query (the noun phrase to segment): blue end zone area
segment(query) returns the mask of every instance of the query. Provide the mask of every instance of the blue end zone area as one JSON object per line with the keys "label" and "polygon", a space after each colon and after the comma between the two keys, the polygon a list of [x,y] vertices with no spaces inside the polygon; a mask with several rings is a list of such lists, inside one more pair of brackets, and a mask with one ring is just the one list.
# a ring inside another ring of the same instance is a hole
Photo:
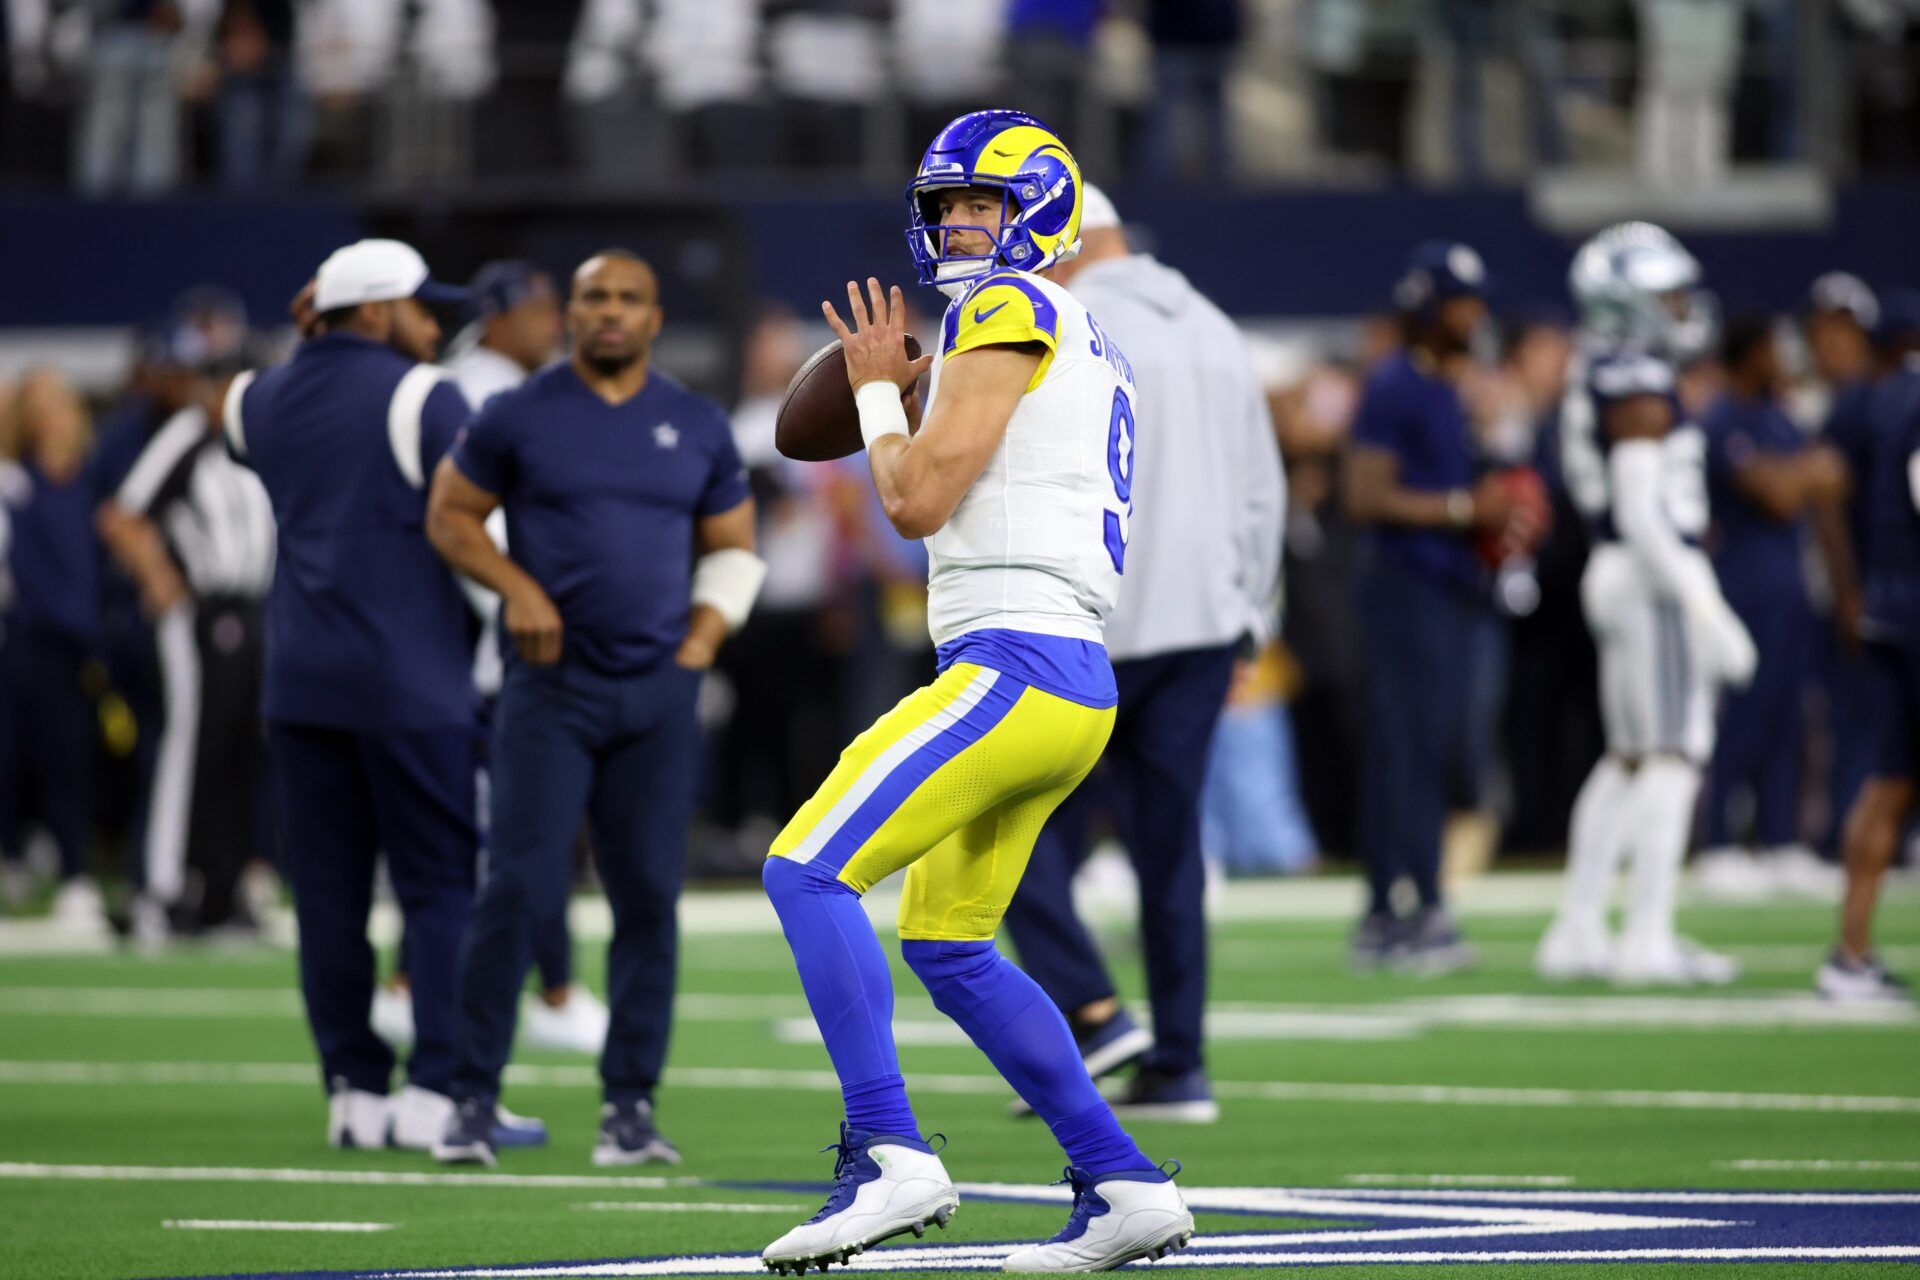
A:
{"label": "blue end zone area", "polygon": [[[1787,1262],[1842,1265],[1881,1262],[1920,1263],[1920,1193],[1645,1191],[1380,1191],[1329,1189],[1186,1187],[1195,1213],[1248,1218],[1327,1218],[1328,1228],[1263,1232],[1250,1220],[1246,1231],[1211,1231],[1162,1266],[1243,1269],[1377,1264],[1492,1265],[1579,1263]],[[545,1280],[549,1277],[762,1274],[757,1254],[740,1253],[384,1271],[270,1273],[310,1280]],[[880,1248],[855,1260],[849,1271],[998,1271],[1003,1257],[1026,1242],[928,1243]],[[1065,1203],[1055,1188],[961,1186],[964,1202]],[[735,1189],[826,1192],[825,1184],[738,1183]],[[223,1280],[269,1280],[260,1275]]]}

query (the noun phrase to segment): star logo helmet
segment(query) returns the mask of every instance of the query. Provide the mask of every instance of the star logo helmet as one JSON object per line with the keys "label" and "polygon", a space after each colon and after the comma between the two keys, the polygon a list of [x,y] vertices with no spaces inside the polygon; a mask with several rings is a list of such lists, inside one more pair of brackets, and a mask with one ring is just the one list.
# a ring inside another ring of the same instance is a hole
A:
{"label": "star logo helmet", "polygon": [[[907,235],[921,283],[936,285],[951,296],[960,296],[978,279],[1004,268],[1036,273],[1071,258],[1079,252],[1084,189],[1079,167],[1061,139],[1041,121],[1021,111],[994,109],[959,116],[936,135],[906,193],[911,220]],[[1002,199],[1001,227],[941,226],[938,192],[968,187],[999,191]],[[949,236],[963,230],[983,232],[994,245],[986,254],[949,253]]]}

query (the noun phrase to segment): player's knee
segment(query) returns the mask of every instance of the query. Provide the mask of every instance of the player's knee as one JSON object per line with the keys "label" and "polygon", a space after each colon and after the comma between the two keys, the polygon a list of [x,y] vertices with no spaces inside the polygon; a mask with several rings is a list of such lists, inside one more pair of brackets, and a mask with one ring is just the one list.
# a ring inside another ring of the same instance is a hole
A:
{"label": "player's knee", "polygon": [[1000,959],[992,941],[935,941],[902,939],[901,947],[903,958],[926,988],[937,1009],[948,1014],[966,992],[978,994],[981,988],[990,984]]}
{"label": "player's knee", "polygon": [[763,886],[777,913],[782,915],[798,906],[808,898],[824,893],[844,893],[858,896],[857,892],[812,863],[802,863],[782,856],[770,856],[764,860],[762,878]]}

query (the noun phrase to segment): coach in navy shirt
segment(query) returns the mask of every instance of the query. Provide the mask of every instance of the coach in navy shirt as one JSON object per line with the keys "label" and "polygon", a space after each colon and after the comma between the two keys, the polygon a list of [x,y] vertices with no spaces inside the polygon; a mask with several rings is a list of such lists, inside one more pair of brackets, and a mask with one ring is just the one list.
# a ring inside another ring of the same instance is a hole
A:
{"label": "coach in navy shirt", "polygon": [[[224,425],[232,451],[259,475],[271,499],[277,528],[277,560],[266,612],[263,708],[299,928],[303,991],[333,1106],[329,1136],[336,1145],[430,1147],[452,1110],[453,995],[459,943],[471,911],[478,843],[475,784],[479,742],[466,605],[451,575],[424,538],[425,483],[468,415],[455,384],[431,364],[440,330],[425,302],[441,294],[416,251],[396,241],[370,240],[340,249],[321,265],[312,288],[319,330],[283,364],[236,380],[225,402]],[[383,853],[404,914],[417,1030],[406,1090],[392,1109],[385,1104],[394,1055],[369,1026],[375,960],[365,934],[377,860]]]}
{"label": "coach in navy shirt", "polygon": [[[652,1104],[670,1029],[676,958],[676,919],[698,746],[694,707],[700,681],[728,630],[744,621],[765,572],[753,549],[753,514],[745,473],[722,410],[650,367],[650,348],[662,322],[654,272],[631,253],[609,249],[576,271],[567,311],[574,353],[488,401],[434,477],[428,533],[449,564],[501,595],[508,666],[495,714],[489,867],[461,963],[459,1110],[435,1154],[446,1161],[492,1161],[491,1118],[513,1035],[519,992],[530,965],[532,925],[565,900],[572,835],[585,811],[615,922],[608,958],[609,1029],[601,1063],[606,1105],[594,1162],[609,1166],[680,1158],[653,1125]],[[496,506],[506,509],[511,559],[488,538],[483,522]]]}
{"label": "coach in navy shirt", "polygon": [[[1353,941],[1355,962],[1370,966],[1403,956],[1427,970],[1459,966],[1467,955],[1440,901],[1440,846],[1449,782],[1457,776],[1468,722],[1472,632],[1483,602],[1482,571],[1471,539],[1480,532],[1505,530],[1513,506],[1495,480],[1476,484],[1475,448],[1456,384],[1474,331],[1485,320],[1484,273],[1478,254],[1465,245],[1434,242],[1419,246],[1395,293],[1405,345],[1370,373],[1358,408],[1348,464],[1347,499],[1353,520],[1365,527],[1357,584],[1367,675],[1359,847],[1369,875],[1370,904]],[[1395,918],[1390,892],[1403,877],[1411,880],[1418,897],[1418,911],[1404,922]]]}

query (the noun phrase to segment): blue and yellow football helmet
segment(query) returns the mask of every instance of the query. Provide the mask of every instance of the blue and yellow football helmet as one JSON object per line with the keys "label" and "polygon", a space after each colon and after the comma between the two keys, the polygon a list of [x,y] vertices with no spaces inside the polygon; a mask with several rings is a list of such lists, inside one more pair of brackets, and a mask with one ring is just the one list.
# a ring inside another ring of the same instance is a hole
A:
{"label": "blue and yellow football helmet", "polygon": [[[909,242],[922,282],[954,292],[999,268],[1040,272],[1079,253],[1083,189],[1079,167],[1065,145],[1043,122],[1023,112],[997,109],[967,113],[948,124],[935,137],[906,193],[910,211]],[[999,190],[1002,200],[1001,228],[940,225],[937,192],[960,187]],[[994,250],[983,254],[948,254],[947,237],[960,230],[980,231],[996,242]]]}

